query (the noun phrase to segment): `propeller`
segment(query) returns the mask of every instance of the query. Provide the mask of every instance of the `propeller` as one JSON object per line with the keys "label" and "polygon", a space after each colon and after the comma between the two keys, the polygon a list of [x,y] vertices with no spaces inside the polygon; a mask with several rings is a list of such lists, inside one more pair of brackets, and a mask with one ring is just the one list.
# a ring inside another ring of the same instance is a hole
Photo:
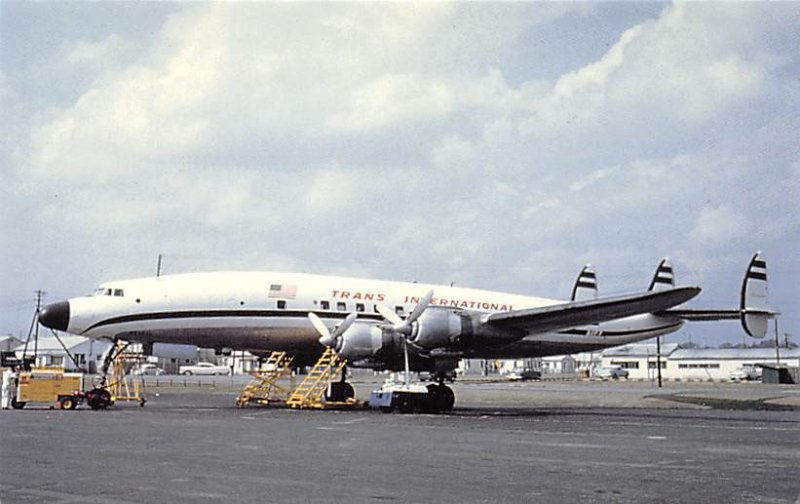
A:
{"label": "propeller", "polygon": [[384,305],[377,305],[376,308],[381,315],[392,325],[392,330],[396,332],[404,334],[406,338],[411,334],[412,328],[412,324],[420,317],[430,304],[434,294],[432,289],[423,296],[405,320],[404,320],[394,311]]}
{"label": "propeller", "polygon": [[309,312],[308,315],[309,320],[320,335],[319,342],[324,346],[332,346],[337,337],[341,336],[352,324],[356,320],[357,314],[355,313],[351,313],[331,332],[320,318],[314,312]]}
{"label": "propeller", "polygon": [[383,318],[392,324],[392,330],[404,335],[403,340],[404,362],[404,378],[405,386],[409,387],[411,382],[410,373],[409,353],[408,348],[409,342],[408,340],[411,335],[413,323],[420,317],[430,304],[434,294],[432,289],[423,296],[405,320],[404,320],[394,311],[384,305],[376,305],[376,308]]}

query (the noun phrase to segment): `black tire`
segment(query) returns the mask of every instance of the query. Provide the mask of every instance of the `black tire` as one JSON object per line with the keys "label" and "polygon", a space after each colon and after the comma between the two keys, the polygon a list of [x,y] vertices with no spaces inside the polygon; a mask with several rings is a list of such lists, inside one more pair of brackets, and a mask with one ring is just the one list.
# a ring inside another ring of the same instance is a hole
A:
{"label": "black tire", "polygon": [[397,409],[400,413],[407,414],[415,412],[415,401],[410,397],[406,395],[402,395],[398,398],[397,405]]}
{"label": "black tire", "polygon": [[455,396],[451,388],[441,384],[430,384],[427,386],[428,390],[428,402],[427,409],[428,411],[440,413],[450,411],[454,408]]}
{"label": "black tire", "polygon": [[343,385],[343,395],[345,400],[354,398],[355,397],[355,393],[354,388],[349,382],[344,382]]}
{"label": "black tire", "polygon": [[189,376],[193,375],[192,371],[187,370],[182,373],[185,376]]}
{"label": "black tire", "polygon": [[74,397],[68,396],[59,399],[59,403],[62,410],[73,410],[77,407],[77,403]]}
{"label": "black tire", "polygon": [[112,404],[110,391],[102,388],[94,388],[87,395],[87,403],[91,409],[96,410],[106,409]]}
{"label": "black tire", "polygon": [[11,401],[11,405],[13,409],[21,409],[25,407],[26,403],[27,402],[18,402],[14,396]]}
{"label": "black tire", "polygon": [[444,412],[452,411],[454,406],[455,400],[455,395],[452,389],[444,385],[441,385],[441,395],[440,410]]}
{"label": "black tire", "polygon": [[427,402],[425,410],[427,412],[434,413],[438,413],[442,411],[441,406],[442,398],[442,394],[441,389],[445,386],[437,384],[429,384],[425,387],[428,389],[428,393]]}
{"label": "black tire", "polygon": [[343,402],[354,397],[354,390],[351,384],[347,382],[333,382],[331,385],[329,394],[326,394],[326,400],[333,402]]}

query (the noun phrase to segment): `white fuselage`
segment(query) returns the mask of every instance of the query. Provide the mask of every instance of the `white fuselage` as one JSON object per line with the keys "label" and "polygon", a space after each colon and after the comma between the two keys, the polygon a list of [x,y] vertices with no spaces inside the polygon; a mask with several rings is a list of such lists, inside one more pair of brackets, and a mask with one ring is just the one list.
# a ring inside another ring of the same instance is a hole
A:
{"label": "white fuselage", "polygon": [[[382,320],[374,306],[382,304],[406,315],[429,289],[435,291],[431,306],[444,306],[477,312],[491,313],[539,307],[563,303],[558,300],[459,287],[305,274],[269,272],[219,272],[184,274],[104,283],[94,295],[70,299],[67,332],[94,338],[117,338],[144,343],[164,343],[191,344],[207,348],[225,348],[263,352],[279,350],[316,354],[322,350],[318,337],[307,316],[312,310],[331,328],[349,313],[356,312],[359,320]],[[649,338],[677,330],[682,324],[681,319],[644,314],[594,325],[547,333],[530,335],[512,344],[464,352],[460,357],[508,358],[540,356],[594,350]]]}

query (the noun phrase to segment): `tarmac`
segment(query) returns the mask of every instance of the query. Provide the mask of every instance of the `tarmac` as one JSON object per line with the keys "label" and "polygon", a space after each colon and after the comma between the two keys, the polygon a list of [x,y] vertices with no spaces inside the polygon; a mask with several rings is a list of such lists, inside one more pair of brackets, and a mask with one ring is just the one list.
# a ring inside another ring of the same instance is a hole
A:
{"label": "tarmac", "polygon": [[[456,409],[448,415],[385,414],[369,410],[337,411],[297,411],[280,408],[234,408],[241,378],[196,379],[186,384],[148,381],[148,403],[142,408],[135,403],[120,403],[106,411],[61,411],[42,407],[0,412],[0,502],[5,503],[324,502],[726,502],[800,503],[800,386],[751,384],[667,383],[660,389],[647,382],[487,382],[455,383]],[[359,378],[355,382],[359,397],[365,397],[378,382]]]}

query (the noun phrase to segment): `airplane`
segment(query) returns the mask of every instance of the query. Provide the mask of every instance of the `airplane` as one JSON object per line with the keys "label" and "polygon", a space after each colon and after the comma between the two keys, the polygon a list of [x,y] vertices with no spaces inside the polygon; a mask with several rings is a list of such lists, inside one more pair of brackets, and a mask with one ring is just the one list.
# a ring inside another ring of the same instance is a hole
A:
{"label": "airplane", "polygon": [[[452,409],[455,396],[444,380],[452,379],[460,358],[498,359],[528,358],[593,351],[647,339],[677,331],[688,320],[712,320],[739,319],[749,336],[764,337],[769,319],[777,314],[767,307],[766,261],[760,251],[752,257],[743,280],[739,309],[699,310],[679,307],[700,293],[700,286],[675,287],[671,261],[661,260],[646,292],[598,298],[595,268],[586,266],[577,278],[569,301],[461,287],[298,273],[266,272],[217,272],[180,274],[102,283],[92,295],[49,304],[40,311],[39,322],[49,328],[95,339],[120,340],[139,343],[148,351],[154,343],[185,344],[222,351],[245,350],[263,356],[274,350],[294,353],[296,364],[313,364],[328,345],[351,366],[378,370],[430,372],[434,383],[427,386],[442,411]],[[343,392],[352,397],[351,385]]]}

